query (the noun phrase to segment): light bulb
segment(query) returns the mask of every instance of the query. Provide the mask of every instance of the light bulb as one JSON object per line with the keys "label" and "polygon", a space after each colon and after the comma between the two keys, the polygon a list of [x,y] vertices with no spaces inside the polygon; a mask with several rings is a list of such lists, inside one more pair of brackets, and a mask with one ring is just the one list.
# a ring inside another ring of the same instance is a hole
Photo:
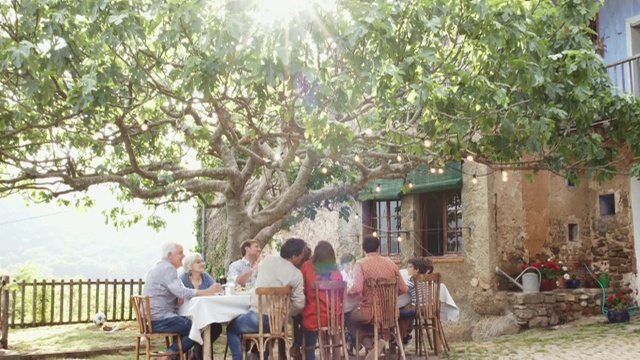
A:
{"label": "light bulb", "polygon": [[503,169],[501,169],[501,173],[503,177],[506,177],[507,176],[507,172]]}
{"label": "light bulb", "polygon": [[435,167],[431,167],[430,170],[430,172],[433,173],[431,174],[436,173],[436,171],[437,171]]}
{"label": "light bulb", "polygon": [[361,161],[360,160],[360,158],[358,154],[357,153],[354,157],[354,161],[357,162]]}
{"label": "light bulb", "polygon": [[142,132],[143,132],[147,131],[149,127],[148,122],[149,124],[148,120],[146,120],[141,124],[140,128]]}
{"label": "light bulb", "polygon": [[398,236],[397,240],[398,242],[402,242],[402,240],[403,240],[401,236]]}
{"label": "light bulb", "polygon": [[323,174],[327,174],[328,170],[324,165],[321,169],[321,171]]}
{"label": "light bulb", "polygon": [[371,136],[372,134],[372,130],[369,128],[368,127],[365,131],[365,135],[367,136]]}
{"label": "light bulb", "polygon": [[429,138],[425,138],[423,142],[425,147],[429,148],[430,147],[432,143],[430,139]]}
{"label": "light bulb", "polygon": [[372,236],[377,237],[378,235],[376,231],[375,230],[372,234]]}
{"label": "light bulb", "polygon": [[402,156],[399,152],[397,155],[397,161],[400,162],[402,161]]}
{"label": "light bulb", "polygon": [[466,157],[467,161],[472,162],[474,161],[474,157],[471,155],[469,155]]}
{"label": "light bulb", "polygon": [[410,189],[414,187],[413,183],[411,182],[413,181],[409,181],[408,186]]}
{"label": "light bulb", "polygon": [[444,173],[444,169],[443,168],[439,168],[438,171],[439,174],[443,174]]}
{"label": "light bulb", "polygon": [[509,176],[506,175],[502,176],[502,180],[503,182],[507,182],[508,181],[508,177]]}
{"label": "light bulb", "polygon": [[475,174],[474,173],[472,180],[472,184],[475,184],[473,185],[477,184],[478,180]]}
{"label": "light bulb", "polygon": [[376,186],[375,191],[377,192],[381,192],[381,185],[378,183]]}
{"label": "light bulb", "polygon": [[294,158],[295,163],[296,162],[300,162],[300,157],[296,155]]}

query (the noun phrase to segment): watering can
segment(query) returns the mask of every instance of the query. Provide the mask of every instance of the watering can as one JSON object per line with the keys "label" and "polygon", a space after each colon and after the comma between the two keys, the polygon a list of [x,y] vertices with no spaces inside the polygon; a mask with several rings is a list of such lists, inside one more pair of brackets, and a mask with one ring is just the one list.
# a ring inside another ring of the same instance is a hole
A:
{"label": "watering can", "polygon": [[[515,279],[512,278],[498,267],[496,267],[496,273],[504,275],[506,277],[517,286],[525,293],[535,293],[539,292],[541,279],[541,275],[539,270],[534,267],[528,267],[521,272]],[[522,277],[522,285],[517,281]],[[530,270],[534,270],[538,273],[527,272]]]}

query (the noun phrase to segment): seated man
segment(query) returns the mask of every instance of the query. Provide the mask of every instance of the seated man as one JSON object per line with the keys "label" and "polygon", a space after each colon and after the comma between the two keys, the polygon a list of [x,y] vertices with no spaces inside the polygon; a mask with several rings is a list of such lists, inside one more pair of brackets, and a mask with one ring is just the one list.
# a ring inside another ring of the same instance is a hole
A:
{"label": "seated man", "polygon": [[[347,291],[347,296],[354,297],[362,296],[362,300],[355,309],[348,314],[345,314],[345,323],[347,327],[352,334],[356,334],[356,329],[372,322],[373,318],[372,290],[364,285],[365,279],[374,278],[396,277],[398,280],[398,294],[405,294],[408,290],[407,286],[404,281],[396,264],[390,259],[379,254],[380,243],[379,238],[371,235],[364,236],[362,247],[365,253],[365,257],[356,262],[353,272],[353,284]],[[370,350],[365,360],[372,360],[375,355],[374,351]],[[379,341],[379,352],[381,352],[386,345],[386,341]],[[366,344],[362,342],[367,347],[372,346],[372,343]]]}
{"label": "seated man", "polygon": [[[177,311],[178,301],[196,296],[213,295],[219,292],[222,287],[218,284],[212,285],[205,289],[199,290],[186,288],[178,277],[176,269],[181,266],[184,255],[183,247],[177,243],[167,243],[162,248],[162,260],[155,265],[149,272],[146,278],[142,296],[149,296],[150,302],[151,323],[154,332],[160,333],[165,332],[172,332],[181,334],[182,349],[186,353],[195,343],[188,337],[191,327],[191,320],[179,315]],[[166,351],[178,353],[178,343],[174,342]],[[158,358],[162,360],[170,360],[169,356]],[[175,355],[173,359],[179,359]]]}
{"label": "seated man", "polygon": [[253,276],[261,252],[260,243],[256,240],[246,240],[241,245],[241,250],[242,258],[230,264],[227,279],[230,283],[234,283],[251,289],[255,280]]}
{"label": "seated man", "polygon": [[[302,275],[298,267],[303,258],[306,245],[303,239],[290,238],[282,245],[279,256],[269,256],[262,260],[257,275],[255,287],[274,287],[291,286],[291,315],[297,315],[303,309],[305,300],[303,289],[303,280]],[[258,296],[254,294],[250,296],[251,308],[249,312],[240,316],[228,324],[227,331],[227,341],[232,354],[232,360],[242,360],[242,353],[241,334],[258,332]],[[269,332],[268,318],[264,315],[264,332]]]}

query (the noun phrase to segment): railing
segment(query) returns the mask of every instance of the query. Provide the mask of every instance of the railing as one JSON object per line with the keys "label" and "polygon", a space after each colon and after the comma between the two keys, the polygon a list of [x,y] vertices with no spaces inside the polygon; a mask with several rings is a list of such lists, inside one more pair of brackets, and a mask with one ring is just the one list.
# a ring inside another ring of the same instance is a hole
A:
{"label": "railing", "polygon": [[636,96],[640,96],[640,54],[636,54],[636,55],[617,61],[607,65],[607,72],[617,90],[631,93]]}
{"label": "railing", "polygon": [[[6,325],[11,328],[81,323],[92,321],[95,314],[99,312],[105,313],[107,321],[124,321],[133,320],[135,315],[130,305],[130,296],[141,294],[143,283],[143,279],[133,280],[92,280],[40,280],[12,282],[9,290],[3,291],[3,299],[1,307],[3,329]],[[4,296],[8,297],[5,304]],[[7,311],[8,315],[4,316]]]}
{"label": "railing", "polygon": [[8,349],[8,317],[9,291],[5,289],[5,285],[9,283],[9,276],[3,276],[0,280],[0,349]]}

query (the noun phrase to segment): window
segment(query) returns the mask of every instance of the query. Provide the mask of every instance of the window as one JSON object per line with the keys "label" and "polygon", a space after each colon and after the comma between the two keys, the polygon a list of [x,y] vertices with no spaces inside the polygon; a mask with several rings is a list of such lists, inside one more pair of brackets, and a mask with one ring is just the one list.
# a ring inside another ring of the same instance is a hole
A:
{"label": "window", "polygon": [[370,221],[368,223],[363,215],[364,225],[369,228],[365,230],[364,234],[369,234],[376,233],[380,240],[380,254],[388,256],[398,255],[401,251],[397,240],[401,230],[401,200],[385,200],[383,201],[368,201],[363,204],[363,214],[369,214]]}
{"label": "window", "polygon": [[573,223],[569,223],[571,224],[568,224],[568,237],[569,241],[574,242],[575,242],[579,240],[579,231],[578,224]]}
{"label": "window", "polygon": [[600,214],[602,216],[615,215],[615,201],[614,194],[605,194],[599,196],[599,200]]}
{"label": "window", "polygon": [[462,213],[460,189],[435,192],[428,192],[420,195],[418,212],[419,218],[418,224],[419,228],[418,233],[422,256],[441,256],[447,254],[457,254],[463,252],[462,235]]}

